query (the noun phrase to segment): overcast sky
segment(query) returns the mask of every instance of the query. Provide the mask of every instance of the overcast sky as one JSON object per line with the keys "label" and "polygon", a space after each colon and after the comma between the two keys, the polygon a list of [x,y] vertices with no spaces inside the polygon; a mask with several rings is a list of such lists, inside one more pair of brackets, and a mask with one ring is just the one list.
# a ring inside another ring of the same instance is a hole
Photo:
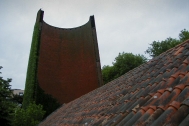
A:
{"label": "overcast sky", "polygon": [[95,15],[96,28],[101,61],[101,66],[108,65],[112,65],[112,63],[119,52],[131,52],[134,54],[142,54],[146,56],[144,52],[154,40],[163,40],[169,37],[177,38],[180,31],[184,29],[189,30],[189,0],[29,0],[0,0],[0,66],[4,66],[1,70],[3,78],[11,78],[14,80],[11,82],[12,88],[24,89],[25,85],[25,80],[32,37],[33,29],[36,18],[37,11],[41,8],[44,12],[44,21],[53,26],[65,28],[73,28],[85,24],[91,15]]}

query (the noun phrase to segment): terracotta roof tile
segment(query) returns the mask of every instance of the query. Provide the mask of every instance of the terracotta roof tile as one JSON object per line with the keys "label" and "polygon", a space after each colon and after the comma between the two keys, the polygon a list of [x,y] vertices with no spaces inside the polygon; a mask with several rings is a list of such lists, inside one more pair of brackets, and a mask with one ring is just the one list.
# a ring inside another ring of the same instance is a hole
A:
{"label": "terracotta roof tile", "polygon": [[91,125],[119,125],[117,126],[128,125],[142,126],[151,125],[179,125],[183,126],[189,124],[189,39],[179,45],[167,51],[159,56],[154,58],[146,63],[126,73],[120,77],[110,82],[105,85],[86,94],[75,100],[63,105],[49,116],[42,122],[41,121],[40,126],[57,125],[66,125],[71,126],[82,125],[86,126]]}

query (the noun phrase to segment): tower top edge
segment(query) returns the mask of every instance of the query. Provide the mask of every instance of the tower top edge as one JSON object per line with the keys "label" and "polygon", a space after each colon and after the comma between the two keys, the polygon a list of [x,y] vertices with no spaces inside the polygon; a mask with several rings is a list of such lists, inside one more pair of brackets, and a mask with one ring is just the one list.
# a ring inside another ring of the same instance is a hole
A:
{"label": "tower top edge", "polygon": [[95,25],[95,20],[94,15],[92,15],[89,17],[89,21],[83,25],[77,27],[69,28],[63,28],[50,25],[43,20],[44,15],[44,11],[40,8],[37,13],[36,22],[43,23],[43,22],[50,26],[61,29],[73,29],[81,27],[87,24],[88,23],[90,23],[92,28],[93,28],[97,27]]}

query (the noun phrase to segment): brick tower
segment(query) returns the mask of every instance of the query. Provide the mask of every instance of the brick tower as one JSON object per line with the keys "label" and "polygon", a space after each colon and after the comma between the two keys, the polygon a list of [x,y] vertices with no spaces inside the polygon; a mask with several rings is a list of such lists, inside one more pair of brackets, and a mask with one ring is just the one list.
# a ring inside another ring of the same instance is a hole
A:
{"label": "brick tower", "polygon": [[73,28],[59,28],[51,26],[45,22],[43,20],[44,11],[39,10],[37,16],[33,34],[27,73],[24,98],[23,107],[26,107],[31,101],[35,101],[43,105],[44,107],[49,109],[50,106],[57,106],[53,103],[57,102],[58,104],[67,103],[101,86],[103,82],[102,81],[100,61],[99,54],[96,31],[94,16],[90,16],[89,21],[85,24],[79,27]]}

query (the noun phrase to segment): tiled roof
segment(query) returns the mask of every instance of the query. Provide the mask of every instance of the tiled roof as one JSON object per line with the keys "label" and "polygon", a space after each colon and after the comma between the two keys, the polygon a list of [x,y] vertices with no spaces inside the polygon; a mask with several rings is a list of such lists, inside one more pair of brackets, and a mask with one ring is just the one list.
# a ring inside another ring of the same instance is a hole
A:
{"label": "tiled roof", "polygon": [[173,126],[179,125],[182,126],[189,125],[189,39],[179,45],[163,53],[159,56],[154,58],[148,62],[128,72],[122,76],[95,90],[73,101],[63,105],[53,113],[40,123],[40,126],[44,126],[75,125],[120,125],[124,125],[131,126],[129,125],[142,126],[150,125],[157,126],[166,125]]}

